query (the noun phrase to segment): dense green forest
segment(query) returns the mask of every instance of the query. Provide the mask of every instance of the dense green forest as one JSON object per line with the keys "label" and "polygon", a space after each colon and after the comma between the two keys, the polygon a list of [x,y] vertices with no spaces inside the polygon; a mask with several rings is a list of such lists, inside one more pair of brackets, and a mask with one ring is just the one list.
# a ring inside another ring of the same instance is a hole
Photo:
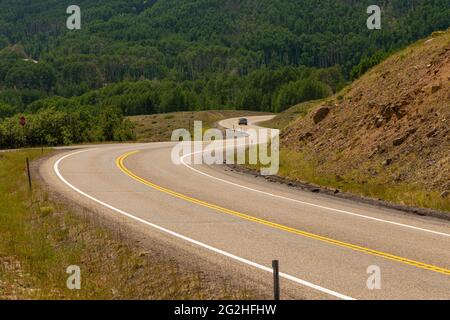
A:
{"label": "dense green forest", "polygon": [[[381,0],[377,3],[382,9],[382,30],[367,30],[367,8],[374,1],[340,0],[163,0],[77,0],[82,16],[82,30],[67,30],[66,25],[66,9],[72,2],[57,0],[16,0],[12,1],[0,1],[0,120],[20,113],[63,112],[68,118],[77,119],[84,112],[100,119],[104,108],[111,108],[120,120],[124,115],[130,115],[189,110],[222,109],[245,109],[278,112],[296,103],[330,95],[383,59],[387,54],[437,30],[449,28],[450,0]],[[97,129],[87,129],[86,137],[102,136]],[[0,141],[10,141],[2,136],[9,120],[4,120],[0,132]]]}

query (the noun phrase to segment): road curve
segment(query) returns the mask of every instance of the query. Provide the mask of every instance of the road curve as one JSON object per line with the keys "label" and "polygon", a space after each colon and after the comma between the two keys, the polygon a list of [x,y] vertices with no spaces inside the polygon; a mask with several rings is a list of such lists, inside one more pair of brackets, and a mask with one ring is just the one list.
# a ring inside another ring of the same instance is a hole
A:
{"label": "road curve", "polygon": [[[123,217],[123,223],[135,223],[143,225],[150,236],[169,237],[183,246],[197,248],[196,254],[199,259],[220,258],[224,268],[245,268],[245,272],[270,283],[270,266],[272,259],[280,260],[284,290],[289,291],[290,297],[312,299],[450,299],[450,226],[447,221],[410,215],[392,210],[299,190],[233,172],[221,165],[192,165],[185,163],[176,166],[170,159],[175,142],[160,143],[91,146],[75,151],[68,151],[48,159],[40,168],[41,174],[49,185],[78,203],[97,207],[111,215]],[[381,270],[381,289],[368,289],[369,267]],[[268,117],[249,117],[249,128],[258,128],[256,124]],[[238,128],[236,118],[220,122],[223,127]]]}

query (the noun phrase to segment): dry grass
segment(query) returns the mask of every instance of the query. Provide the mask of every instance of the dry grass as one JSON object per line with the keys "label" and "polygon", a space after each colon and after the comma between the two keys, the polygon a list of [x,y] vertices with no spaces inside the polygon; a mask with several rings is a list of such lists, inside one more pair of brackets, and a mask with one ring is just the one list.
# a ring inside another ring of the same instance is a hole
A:
{"label": "dry grass", "polygon": [[[212,283],[196,268],[182,265],[153,248],[145,252],[125,241],[120,231],[114,231],[97,218],[92,218],[92,213],[74,214],[65,204],[50,199],[48,195],[39,185],[34,184],[32,196],[28,189],[24,166],[26,156],[33,160],[41,156],[41,151],[31,150],[0,154],[0,299],[241,299],[252,298],[256,296],[243,288],[232,288],[224,283]],[[82,289],[73,291],[66,288],[67,277],[66,270],[69,265],[78,265],[81,269]]]}
{"label": "dry grass", "polygon": [[164,114],[137,116],[130,117],[130,119],[135,125],[136,134],[138,142],[147,142],[170,141],[171,139],[172,132],[177,129],[189,129],[192,133],[193,129],[194,121],[202,121],[204,129],[212,128],[216,122],[229,118],[256,115],[263,115],[267,113],[248,111],[221,110],[223,111],[209,111],[187,112],[180,112]]}

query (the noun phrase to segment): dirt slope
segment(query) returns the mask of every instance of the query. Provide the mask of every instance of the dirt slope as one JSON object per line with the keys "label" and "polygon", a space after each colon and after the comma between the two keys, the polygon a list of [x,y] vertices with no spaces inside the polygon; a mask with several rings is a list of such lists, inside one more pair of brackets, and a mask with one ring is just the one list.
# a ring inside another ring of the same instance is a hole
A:
{"label": "dirt slope", "polygon": [[339,179],[349,179],[357,183],[375,181],[380,184],[387,183],[401,183],[418,186],[426,190],[442,192],[450,188],[450,30],[433,34],[434,35],[396,54],[370,71],[339,95],[322,103],[311,111],[306,117],[295,122],[286,128],[282,137],[282,143],[285,148],[301,153],[316,164],[316,174],[332,175]]}

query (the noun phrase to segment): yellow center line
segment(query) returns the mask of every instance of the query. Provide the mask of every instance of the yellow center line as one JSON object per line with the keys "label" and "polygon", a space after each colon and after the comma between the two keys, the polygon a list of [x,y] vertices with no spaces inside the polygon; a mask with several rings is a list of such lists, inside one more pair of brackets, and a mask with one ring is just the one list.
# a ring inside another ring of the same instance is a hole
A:
{"label": "yellow center line", "polygon": [[157,185],[138,176],[129,170],[124,164],[125,159],[139,152],[140,151],[133,151],[124,154],[116,159],[116,164],[120,170],[135,180],[154,189],[180,199],[230,215],[277,229],[312,239],[318,240],[327,243],[346,248],[371,255],[391,260],[423,269],[440,273],[446,275],[450,275],[450,270],[448,269],[405,258],[380,251],[325,237],[279,224],[252,216],[233,210],[229,209],[213,204],[191,197]]}

